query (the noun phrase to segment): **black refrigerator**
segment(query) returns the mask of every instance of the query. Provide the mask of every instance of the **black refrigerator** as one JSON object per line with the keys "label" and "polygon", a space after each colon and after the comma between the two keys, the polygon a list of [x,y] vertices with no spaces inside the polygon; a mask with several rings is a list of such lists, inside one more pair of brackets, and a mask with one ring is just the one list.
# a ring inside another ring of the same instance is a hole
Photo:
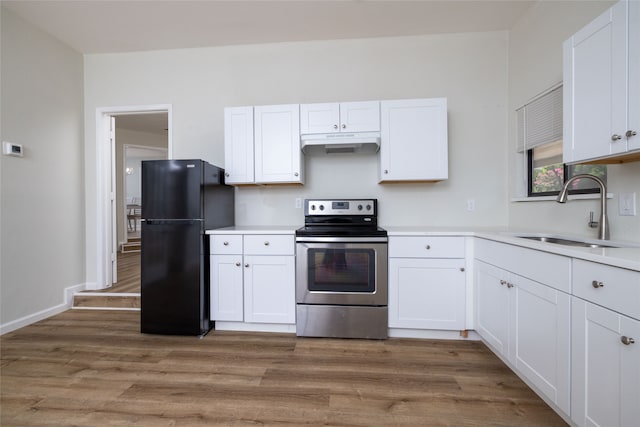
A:
{"label": "black refrigerator", "polygon": [[234,225],[234,188],[224,184],[224,170],[201,160],[154,160],[142,162],[141,289],[141,333],[183,335],[205,335],[213,326],[209,319],[209,240],[205,234],[206,230]]}

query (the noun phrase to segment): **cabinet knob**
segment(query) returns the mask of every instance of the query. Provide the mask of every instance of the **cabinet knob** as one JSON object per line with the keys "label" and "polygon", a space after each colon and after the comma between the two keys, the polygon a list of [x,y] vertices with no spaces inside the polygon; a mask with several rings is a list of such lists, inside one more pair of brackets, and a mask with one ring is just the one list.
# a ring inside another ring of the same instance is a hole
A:
{"label": "cabinet knob", "polygon": [[241,264],[240,262],[236,262],[236,264],[235,265],[239,267]]}
{"label": "cabinet knob", "polygon": [[299,176],[299,174],[300,173],[296,172],[295,171],[294,176],[298,177],[296,176]]}
{"label": "cabinet knob", "polygon": [[515,286],[511,283],[508,282],[506,283],[508,288],[512,288]]}
{"label": "cabinet knob", "polygon": [[249,266],[249,264],[247,263],[244,265],[247,269]]}
{"label": "cabinet knob", "polygon": [[625,134],[626,137],[628,138],[634,136],[638,135],[637,134],[637,132],[633,130],[628,130]]}
{"label": "cabinet knob", "polygon": [[336,124],[334,124],[333,127],[334,129],[338,129],[338,125]]}
{"label": "cabinet knob", "polygon": [[629,345],[635,343],[635,339],[630,337],[624,336],[621,337],[621,342],[626,345]]}
{"label": "cabinet knob", "polygon": [[505,285],[507,282],[504,280],[500,280],[500,284],[503,285]]}
{"label": "cabinet knob", "polygon": [[622,139],[622,136],[618,135],[619,134],[615,134],[611,136],[611,140],[614,141],[614,142]]}
{"label": "cabinet knob", "polygon": [[229,177],[231,175],[227,172],[225,172],[225,177]]}
{"label": "cabinet knob", "polygon": [[265,246],[269,246],[269,241],[265,241],[264,244]]}
{"label": "cabinet knob", "polygon": [[463,267],[461,267],[460,270],[461,272],[465,272],[465,268]]}
{"label": "cabinet knob", "polygon": [[224,241],[223,244],[224,246],[228,246],[229,244],[229,242],[228,241]]}
{"label": "cabinet knob", "polygon": [[603,282],[594,280],[593,282],[592,280],[592,286],[597,289],[600,288],[604,287],[604,283]]}
{"label": "cabinet knob", "polygon": [[384,174],[388,174],[388,170],[385,169],[384,172]]}
{"label": "cabinet knob", "polygon": [[425,247],[428,251],[429,249],[430,251],[431,247],[430,245],[426,245]]}
{"label": "cabinet knob", "polygon": [[342,129],[346,129],[346,124],[342,124],[341,128],[342,126]]}

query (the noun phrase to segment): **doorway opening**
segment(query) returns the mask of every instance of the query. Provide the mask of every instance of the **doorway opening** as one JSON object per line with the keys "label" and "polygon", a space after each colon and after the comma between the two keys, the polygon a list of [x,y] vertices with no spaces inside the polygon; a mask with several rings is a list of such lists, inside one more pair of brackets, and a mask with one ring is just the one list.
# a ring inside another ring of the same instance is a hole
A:
{"label": "doorway opening", "polygon": [[[171,158],[172,146],[171,105],[152,105],[150,106],[103,108],[97,110],[97,169],[98,173],[97,204],[96,286],[94,290],[119,293],[114,285],[119,284],[118,260],[123,244],[135,238],[135,233],[140,230],[140,161],[148,159]],[[139,262],[135,265],[128,260],[126,264],[130,269],[123,279],[139,278]],[[133,235],[129,235],[129,226],[133,231]]]}

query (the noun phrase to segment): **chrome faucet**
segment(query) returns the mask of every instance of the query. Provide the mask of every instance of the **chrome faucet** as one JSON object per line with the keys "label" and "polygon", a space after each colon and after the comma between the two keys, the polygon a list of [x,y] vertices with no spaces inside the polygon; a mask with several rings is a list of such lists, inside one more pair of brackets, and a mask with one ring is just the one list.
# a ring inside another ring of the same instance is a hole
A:
{"label": "chrome faucet", "polygon": [[606,197],[607,197],[606,184],[599,178],[593,175],[587,174],[580,174],[572,177],[565,183],[557,198],[558,203],[567,203],[568,189],[569,185],[575,180],[580,179],[590,179],[596,182],[600,187],[600,194],[601,212],[599,222],[590,221],[589,225],[591,226],[597,224],[599,225],[598,238],[602,240],[609,240],[610,236],[607,212]]}

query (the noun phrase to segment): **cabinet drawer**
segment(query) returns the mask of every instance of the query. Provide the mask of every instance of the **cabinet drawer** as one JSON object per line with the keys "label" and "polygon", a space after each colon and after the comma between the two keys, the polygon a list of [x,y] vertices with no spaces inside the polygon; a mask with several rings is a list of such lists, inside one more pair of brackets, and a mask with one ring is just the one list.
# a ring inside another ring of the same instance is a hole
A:
{"label": "cabinet drawer", "polygon": [[423,236],[391,236],[389,239],[389,257],[406,258],[465,258],[465,246],[464,237]]}
{"label": "cabinet drawer", "polygon": [[265,235],[244,235],[244,253],[248,255],[294,255],[294,235]]}
{"label": "cabinet drawer", "polygon": [[614,267],[577,259],[573,259],[573,294],[581,298],[631,317],[640,320],[640,272]]}
{"label": "cabinet drawer", "polygon": [[567,293],[571,293],[571,258],[546,252],[521,247],[514,245],[482,239],[475,239],[475,258],[485,262]]}
{"label": "cabinet drawer", "polygon": [[242,235],[210,235],[210,254],[242,254],[243,248],[243,244]]}

